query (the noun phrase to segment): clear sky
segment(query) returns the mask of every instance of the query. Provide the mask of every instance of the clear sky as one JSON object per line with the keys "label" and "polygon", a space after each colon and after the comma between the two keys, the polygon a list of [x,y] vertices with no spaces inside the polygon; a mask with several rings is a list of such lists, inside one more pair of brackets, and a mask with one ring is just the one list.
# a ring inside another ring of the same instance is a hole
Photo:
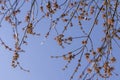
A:
{"label": "clear sky", "polygon": [[[48,30],[48,26],[50,25],[46,23],[50,22],[48,20],[44,20],[37,25],[40,26],[36,28],[36,31],[41,33],[41,36],[39,37],[32,36],[29,35],[27,40],[29,44],[26,46],[21,46],[25,49],[25,53],[21,53],[20,56],[19,61],[23,68],[30,70],[30,72],[21,71],[19,67],[15,68],[12,67],[11,64],[13,53],[7,50],[5,50],[3,46],[0,46],[0,80],[69,80],[70,75],[71,76],[74,69],[73,69],[77,64],[73,62],[74,63],[70,64],[70,67],[64,71],[62,69],[66,63],[62,58],[58,59],[51,59],[50,56],[59,55],[61,55],[72,50],[73,50],[79,46],[78,41],[81,42],[78,40],[74,40],[72,46],[70,46],[66,45],[65,49],[62,48],[55,42],[54,37],[56,35],[54,29],[51,33],[49,38],[48,36],[48,39],[44,38],[45,35]],[[0,27],[0,36],[7,45],[13,46],[13,40],[11,34],[12,36],[12,31],[11,27],[7,22],[3,22],[2,25],[3,25],[1,29]],[[114,42],[114,47],[113,52],[117,59],[117,62],[114,64],[115,68],[115,73],[116,73],[120,74],[120,64],[119,51],[117,50],[120,50]],[[101,30],[100,23],[99,26],[94,28],[98,30],[95,30],[92,34],[93,40],[95,43],[95,45],[99,45],[101,44],[97,41],[101,40],[98,38],[103,35],[103,34],[99,32]],[[79,30],[79,28],[75,26],[75,28],[71,28],[67,33],[64,34],[68,35],[71,35],[76,36],[80,35]],[[120,78],[120,76],[116,77],[114,74],[111,80],[119,80]],[[87,23],[83,23],[87,26],[85,26],[86,30],[87,30],[91,22]],[[29,8],[25,4],[24,8],[25,10]],[[79,75],[79,72],[76,76],[76,78],[73,80],[77,80],[77,76]],[[59,24],[59,27],[63,25],[64,24]],[[21,17],[25,17],[21,15],[20,17],[22,19]],[[86,62],[83,62],[83,64],[86,64]],[[24,14],[24,13],[25,12],[21,13]]]}

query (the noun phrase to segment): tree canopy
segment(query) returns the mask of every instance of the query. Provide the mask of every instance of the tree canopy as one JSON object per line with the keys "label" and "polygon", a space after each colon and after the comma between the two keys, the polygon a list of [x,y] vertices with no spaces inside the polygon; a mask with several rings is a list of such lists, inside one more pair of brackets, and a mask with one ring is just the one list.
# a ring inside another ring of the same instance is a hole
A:
{"label": "tree canopy", "polygon": [[[116,60],[115,53],[113,52],[114,48],[118,47],[118,52],[120,48],[120,25],[120,1],[118,0],[0,0],[0,30],[2,31],[5,26],[5,23],[9,25],[12,32],[11,36],[11,40],[13,40],[14,45],[10,46],[0,37],[1,46],[3,46],[8,50],[12,52],[13,52],[12,65],[12,67],[16,67],[18,66],[23,70],[28,71],[21,67],[19,60],[19,57],[22,52],[26,52],[22,46],[24,45],[31,44],[27,42],[28,37],[30,36],[34,37],[35,36],[41,36],[41,31],[40,33],[38,29],[37,31],[35,30],[39,27],[44,27],[44,25],[40,25],[41,22],[48,21],[49,26],[46,27],[47,33],[46,31],[46,35],[44,35],[46,39],[51,37],[51,32],[54,31],[54,36],[53,40],[55,40],[60,47],[64,49],[65,48],[70,46],[74,49],[67,51],[66,54],[59,55],[55,56],[55,55],[51,56],[51,58],[62,58],[67,62],[64,68],[62,69],[64,70],[69,67],[69,63],[70,65],[73,60],[78,60],[75,62],[76,66],[69,80],[70,80],[74,79],[74,75],[79,72],[80,73],[79,78],[79,79],[86,80],[98,79],[99,78],[95,76],[98,76],[104,79],[109,78],[113,75],[119,75],[113,71],[115,67],[116,66],[112,66]],[[77,46],[76,47],[72,47],[73,41],[77,42]],[[80,67],[83,67],[83,70],[79,70]],[[86,66],[82,66],[82,64],[87,64]],[[83,63],[83,60],[87,61],[85,62],[87,63]]]}

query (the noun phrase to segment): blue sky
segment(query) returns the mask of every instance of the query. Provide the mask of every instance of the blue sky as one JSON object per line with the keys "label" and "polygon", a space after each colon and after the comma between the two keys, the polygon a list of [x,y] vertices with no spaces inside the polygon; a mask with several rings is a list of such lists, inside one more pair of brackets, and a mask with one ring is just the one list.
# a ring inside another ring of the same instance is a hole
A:
{"label": "blue sky", "polygon": [[[19,61],[23,68],[30,70],[30,72],[21,71],[19,67],[15,68],[12,67],[11,64],[13,53],[7,50],[5,50],[3,46],[0,46],[0,80],[69,80],[70,75],[71,76],[75,66],[78,64],[74,63],[75,59],[70,65],[69,68],[64,71],[62,69],[66,63],[62,58],[58,59],[51,59],[50,56],[59,55],[61,55],[68,52],[73,50],[78,47],[81,43],[79,40],[74,40],[72,45],[71,46],[65,45],[66,46],[65,49],[64,49],[59,46],[58,46],[57,42],[55,42],[54,38],[56,35],[54,30],[53,29],[48,38],[49,39],[45,39],[45,35],[48,30],[49,26],[49,20],[45,20],[44,18],[44,20],[40,22],[37,26],[35,30],[41,33],[41,35],[42,36],[38,37],[31,35],[29,35],[27,40],[29,44],[26,46],[21,46],[25,49],[25,53],[20,53],[20,56]],[[2,25],[3,25],[1,29],[0,27],[0,36],[3,40],[7,44],[12,47],[13,47],[13,40],[11,34],[12,36],[12,31],[11,27],[7,22],[3,22]],[[95,42],[94,46],[100,45],[99,41],[101,36],[103,35],[101,32],[101,25],[99,22],[99,26],[95,27],[93,34],[92,32],[93,41]],[[119,55],[119,49],[115,43],[113,43],[115,48],[114,47],[113,52],[117,59],[117,61],[114,65],[116,69],[115,70],[116,73],[120,74],[119,67],[120,69],[120,59],[118,55]],[[81,34],[79,28],[76,24],[75,27],[70,28],[65,34],[66,34],[66,36],[72,35],[74,36],[78,36]],[[87,22],[89,23],[83,23],[87,26],[83,26],[86,30],[90,28],[90,26],[89,28],[91,22]],[[113,80],[119,80],[120,78],[120,76],[116,77],[117,76],[114,76],[110,79]],[[79,74],[79,73],[74,76],[77,77],[73,80],[76,80]],[[26,5],[24,7],[24,11],[28,9],[28,7],[25,7]],[[58,27],[62,26],[64,25],[60,23]],[[19,18],[21,19],[25,16],[21,16]],[[83,65],[87,64],[85,63],[87,62],[83,62]],[[25,13],[23,10],[22,14],[26,14]],[[26,24],[24,24],[20,26],[24,26]],[[82,69],[84,68],[80,68],[80,72]],[[80,44],[77,43],[79,42]],[[76,22],[75,20],[74,22]]]}

